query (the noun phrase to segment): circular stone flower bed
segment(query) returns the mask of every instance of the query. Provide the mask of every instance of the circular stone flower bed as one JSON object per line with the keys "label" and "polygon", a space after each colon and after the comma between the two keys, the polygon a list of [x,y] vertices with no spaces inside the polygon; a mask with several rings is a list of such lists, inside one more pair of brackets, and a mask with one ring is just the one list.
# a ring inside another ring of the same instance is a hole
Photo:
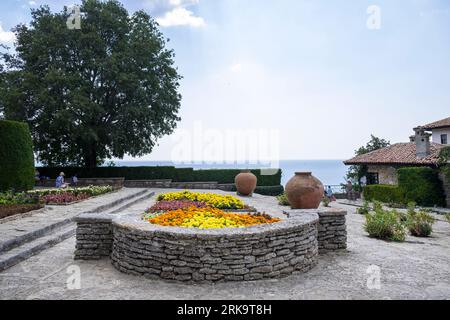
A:
{"label": "circular stone flower bed", "polygon": [[290,274],[304,272],[316,265],[318,254],[317,228],[318,214],[306,214],[274,223],[267,223],[241,228],[204,229],[184,227],[163,226],[143,220],[141,215],[123,216],[113,220],[113,245],[111,257],[114,267],[125,273],[179,281],[241,281],[283,277]]}

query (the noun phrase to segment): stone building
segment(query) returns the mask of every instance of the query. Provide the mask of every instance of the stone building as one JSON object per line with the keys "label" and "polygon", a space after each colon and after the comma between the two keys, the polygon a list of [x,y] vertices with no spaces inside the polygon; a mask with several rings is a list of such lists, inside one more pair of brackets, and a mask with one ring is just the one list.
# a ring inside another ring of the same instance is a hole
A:
{"label": "stone building", "polygon": [[448,117],[448,118],[437,121],[420,127],[426,131],[432,132],[431,133],[433,142],[446,145],[450,144],[449,140],[450,136],[450,117]]}
{"label": "stone building", "polygon": [[423,127],[414,128],[415,134],[410,137],[410,142],[406,143],[397,143],[387,147],[362,155],[357,156],[344,162],[345,165],[367,165],[369,173],[367,177],[368,184],[389,184],[393,185],[397,184],[397,174],[396,172],[399,167],[414,166],[427,166],[436,168],[438,164],[439,154],[441,149],[447,147],[447,145],[435,143],[430,141],[431,134],[427,132],[430,127],[426,129]]}

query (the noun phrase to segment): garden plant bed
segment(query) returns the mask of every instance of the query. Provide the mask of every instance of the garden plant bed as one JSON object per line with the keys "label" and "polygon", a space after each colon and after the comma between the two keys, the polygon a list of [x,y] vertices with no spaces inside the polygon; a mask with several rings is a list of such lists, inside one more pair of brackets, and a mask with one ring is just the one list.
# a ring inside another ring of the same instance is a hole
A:
{"label": "garden plant bed", "polygon": [[31,196],[32,195],[39,197],[40,201],[48,205],[59,206],[69,205],[77,203],[103,195],[111,192],[118,191],[109,186],[89,186],[87,187],[74,188],[60,189],[39,189],[28,192]]}
{"label": "garden plant bed", "polygon": [[18,214],[21,214],[40,209],[44,207],[44,205],[40,204],[14,204],[10,205],[0,205],[0,219],[1,219]]}

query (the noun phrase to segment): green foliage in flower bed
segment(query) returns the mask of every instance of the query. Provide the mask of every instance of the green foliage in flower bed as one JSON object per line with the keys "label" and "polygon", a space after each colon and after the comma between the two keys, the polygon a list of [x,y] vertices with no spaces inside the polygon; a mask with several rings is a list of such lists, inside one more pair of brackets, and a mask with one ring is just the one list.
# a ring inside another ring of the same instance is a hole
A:
{"label": "green foliage in flower bed", "polygon": [[283,192],[284,193],[278,196],[277,197],[277,198],[279,205],[284,206],[290,206],[290,203],[287,197],[287,194]]}
{"label": "green foliage in flower bed", "polygon": [[379,201],[385,203],[393,203],[402,204],[405,202],[404,191],[397,186],[391,185],[369,185],[364,187],[364,199],[368,201]]}
{"label": "green foliage in flower bed", "polygon": [[58,189],[39,189],[27,192],[30,194],[35,195],[42,197],[48,195],[54,195],[70,193],[76,196],[80,194],[85,194],[91,197],[101,195],[113,191],[113,188],[110,186],[89,186],[87,187],[72,188]]}
{"label": "green foliage in flower bed", "polygon": [[365,231],[368,232],[369,236],[372,237],[385,240],[398,241],[404,241],[406,236],[406,230],[405,226],[402,222],[398,213],[396,210],[385,210],[379,205],[374,211],[365,215],[366,220],[364,226]]}
{"label": "green foliage in flower bed", "polygon": [[35,204],[39,203],[39,197],[23,192],[14,193],[12,192],[3,192],[5,193],[0,193],[0,205],[10,205]]}
{"label": "green foliage in flower bed", "polygon": [[400,188],[404,194],[404,203],[415,202],[421,206],[438,206],[442,207],[445,206],[445,195],[442,183],[438,175],[438,171],[427,167],[412,167],[410,168],[402,168],[398,169],[398,183]]}
{"label": "green foliage in flower bed", "polygon": [[[63,168],[59,167],[49,168],[51,167],[42,167],[38,169],[42,175],[53,177],[57,177],[59,172],[63,171],[69,177],[76,174],[81,178],[96,178],[123,177],[127,180],[151,180],[170,179],[175,182],[199,182],[216,181],[221,184],[229,184],[234,183],[235,176],[242,171],[238,169],[215,169],[195,170],[192,168],[177,168],[170,166],[160,166],[156,167],[147,166],[143,167],[99,167],[90,169],[88,168],[66,167]],[[257,176],[258,182],[258,186],[276,186],[280,189],[281,179],[281,169],[274,175],[262,175],[260,170],[256,169],[250,171]]]}
{"label": "green foliage in flower bed", "polygon": [[32,139],[29,131],[28,124],[14,121],[0,120],[0,191],[5,191],[9,190],[22,191],[32,189],[34,184],[34,160]]}

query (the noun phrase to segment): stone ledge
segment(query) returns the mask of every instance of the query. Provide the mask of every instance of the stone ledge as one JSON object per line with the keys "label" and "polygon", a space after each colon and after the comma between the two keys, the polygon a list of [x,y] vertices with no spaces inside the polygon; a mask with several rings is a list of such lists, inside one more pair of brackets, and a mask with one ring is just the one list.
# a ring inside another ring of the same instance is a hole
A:
{"label": "stone ledge", "polygon": [[73,219],[77,223],[112,223],[113,218],[115,217],[110,214],[100,213],[83,213]]}

